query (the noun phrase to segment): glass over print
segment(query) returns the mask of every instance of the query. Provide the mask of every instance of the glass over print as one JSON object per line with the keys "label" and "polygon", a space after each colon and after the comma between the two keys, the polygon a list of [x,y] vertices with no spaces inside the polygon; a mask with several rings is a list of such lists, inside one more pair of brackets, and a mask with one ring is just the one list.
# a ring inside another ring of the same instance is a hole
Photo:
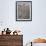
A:
{"label": "glass over print", "polygon": [[32,20],[32,2],[30,1],[16,1],[16,20]]}

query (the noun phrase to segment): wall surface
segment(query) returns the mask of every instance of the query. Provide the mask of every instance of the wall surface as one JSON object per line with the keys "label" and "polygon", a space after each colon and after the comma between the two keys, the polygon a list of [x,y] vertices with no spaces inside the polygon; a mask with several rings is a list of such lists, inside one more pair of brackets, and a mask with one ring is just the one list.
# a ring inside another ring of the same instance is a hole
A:
{"label": "wall surface", "polygon": [[0,0],[0,30],[4,28],[9,27],[13,32],[13,28],[15,30],[16,29],[20,29],[23,33],[23,44],[26,45],[24,44],[28,42],[26,41],[31,41],[33,39],[37,37],[46,37],[46,0],[32,0],[32,21],[18,22],[17,23],[15,17],[16,19],[15,15],[16,17],[16,10],[15,12],[16,8],[15,5],[16,7],[16,1],[19,1],[17,0]]}

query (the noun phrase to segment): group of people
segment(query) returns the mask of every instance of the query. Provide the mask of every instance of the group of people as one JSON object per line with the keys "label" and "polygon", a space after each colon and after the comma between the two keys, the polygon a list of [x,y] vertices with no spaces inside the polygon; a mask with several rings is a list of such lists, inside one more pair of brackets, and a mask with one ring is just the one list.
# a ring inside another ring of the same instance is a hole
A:
{"label": "group of people", "polygon": [[5,28],[3,32],[2,30],[2,35],[6,35],[4,34],[8,35],[12,34],[10,33],[12,32],[14,36],[15,35],[22,35],[21,31],[20,30],[16,30],[13,32],[8,28],[5,30]]}

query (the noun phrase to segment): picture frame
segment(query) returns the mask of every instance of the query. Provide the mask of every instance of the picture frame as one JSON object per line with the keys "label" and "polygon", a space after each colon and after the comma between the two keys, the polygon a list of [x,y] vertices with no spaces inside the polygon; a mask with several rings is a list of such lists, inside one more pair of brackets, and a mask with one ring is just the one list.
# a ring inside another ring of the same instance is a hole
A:
{"label": "picture frame", "polygon": [[16,1],[16,21],[32,21],[32,1]]}

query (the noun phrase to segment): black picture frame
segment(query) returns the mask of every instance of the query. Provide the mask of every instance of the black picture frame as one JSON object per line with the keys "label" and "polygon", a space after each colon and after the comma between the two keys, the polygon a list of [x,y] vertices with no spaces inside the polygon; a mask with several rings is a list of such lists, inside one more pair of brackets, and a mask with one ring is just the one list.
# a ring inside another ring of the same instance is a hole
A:
{"label": "black picture frame", "polygon": [[16,1],[16,21],[32,21],[32,1]]}

